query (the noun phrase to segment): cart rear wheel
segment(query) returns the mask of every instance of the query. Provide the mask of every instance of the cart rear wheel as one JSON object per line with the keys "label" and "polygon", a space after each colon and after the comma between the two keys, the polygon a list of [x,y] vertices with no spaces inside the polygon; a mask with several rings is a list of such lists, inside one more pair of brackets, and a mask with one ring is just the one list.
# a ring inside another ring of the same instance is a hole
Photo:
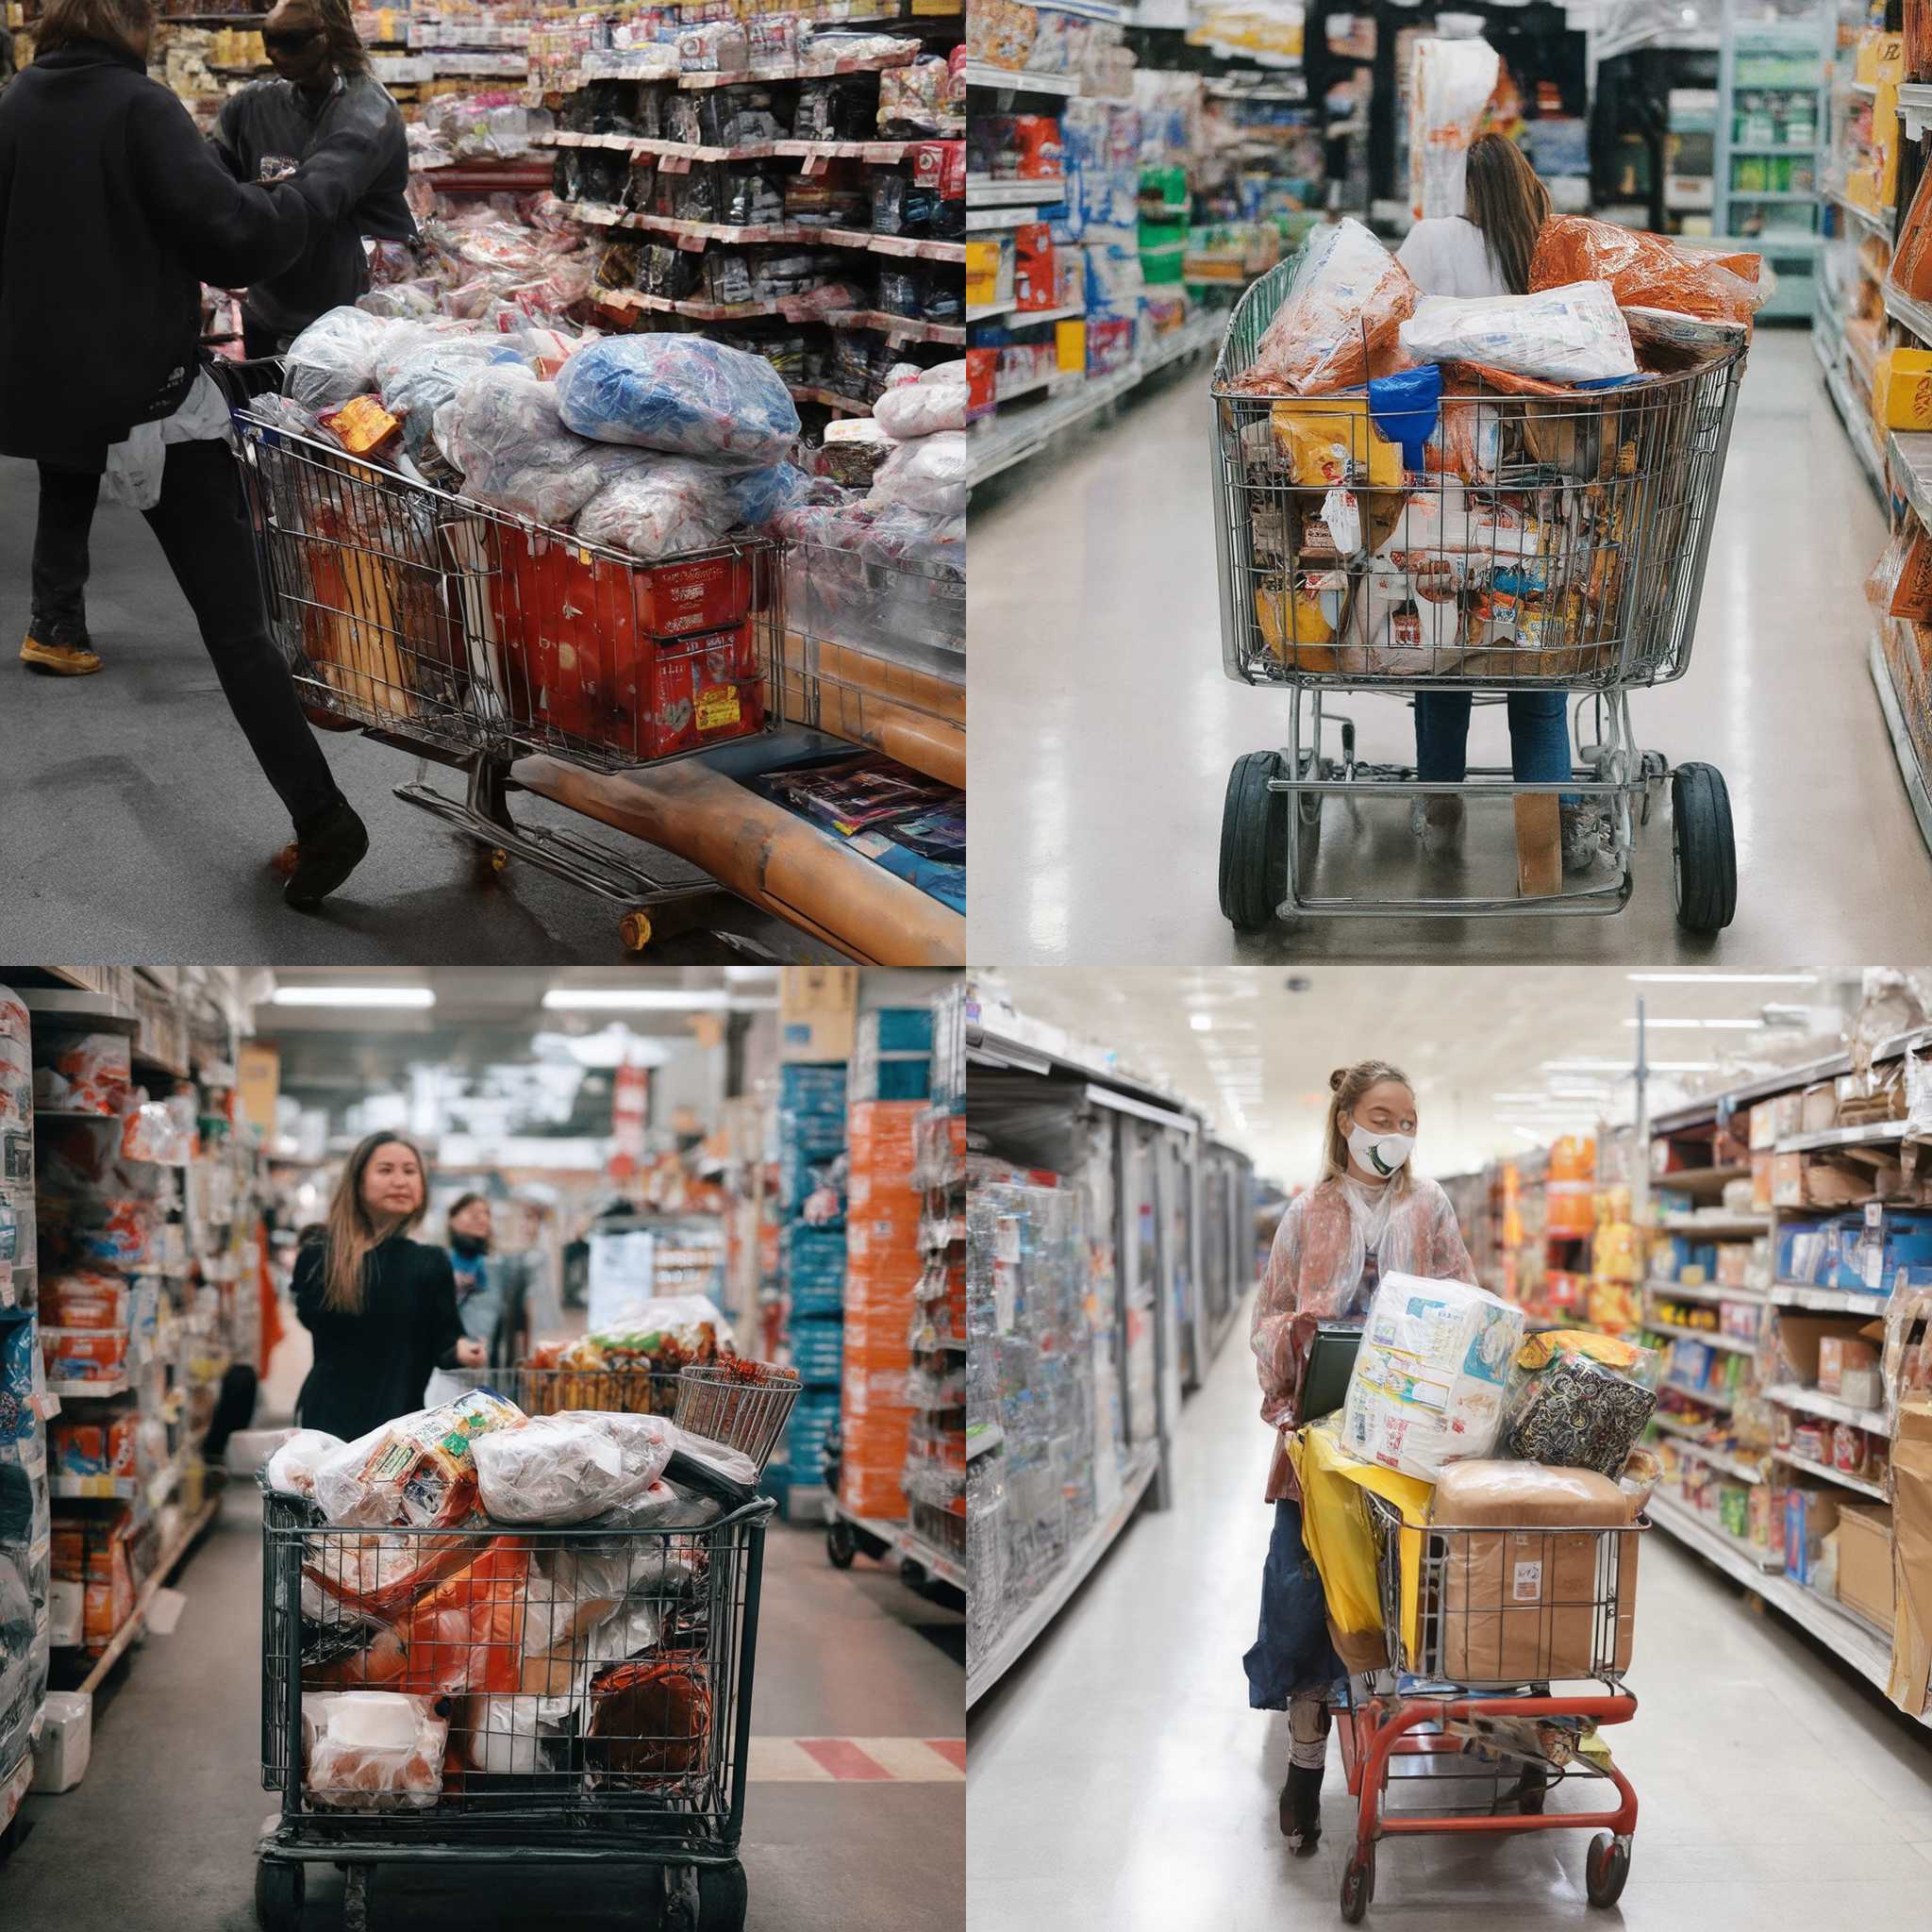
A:
{"label": "cart rear wheel", "polygon": [[726,1865],[702,1867],[699,1875],[702,1932],[742,1932],[748,1908],[748,1890],[742,1865],[734,1860]]}
{"label": "cart rear wheel", "polygon": [[1372,1851],[1365,1856],[1358,1852],[1352,1855],[1344,1870],[1341,1898],[1341,1910],[1345,1922],[1352,1924],[1360,1924],[1373,1899],[1374,1884],[1374,1855]]}
{"label": "cart rear wheel", "polygon": [[1242,755],[1231,770],[1224,800],[1221,840],[1219,887],[1222,911],[1239,932],[1260,932],[1273,923],[1286,884],[1289,817],[1286,795],[1269,791],[1269,781],[1282,774],[1279,752],[1264,751]]}
{"label": "cart rear wheel", "polygon": [[1720,772],[1711,765],[1695,762],[1678,767],[1673,774],[1674,869],[1676,914],[1679,924],[1692,933],[1714,934],[1730,924],[1736,907],[1736,853],[1727,789]]}
{"label": "cart rear wheel", "polygon": [[851,1524],[841,1519],[837,1519],[828,1524],[826,1532],[826,1544],[828,1559],[834,1567],[843,1570],[852,1567],[857,1552],[857,1542]]}
{"label": "cart rear wheel", "polygon": [[1628,1874],[1630,1855],[1628,1842],[1605,1832],[1593,1840],[1587,1857],[1586,1876],[1587,1895],[1591,1905],[1606,1908],[1614,1905],[1622,1895]]}
{"label": "cart rear wheel", "polygon": [[624,914],[620,922],[620,937],[627,951],[641,954],[649,945],[654,932],[653,924],[647,911],[640,908],[631,910]]}
{"label": "cart rear wheel", "polygon": [[258,1860],[255,1900],[257,1920],[263,1932],[296,1932],[301,1918],[305,1890],[305,1870],[299,1862],[262,1858]]}

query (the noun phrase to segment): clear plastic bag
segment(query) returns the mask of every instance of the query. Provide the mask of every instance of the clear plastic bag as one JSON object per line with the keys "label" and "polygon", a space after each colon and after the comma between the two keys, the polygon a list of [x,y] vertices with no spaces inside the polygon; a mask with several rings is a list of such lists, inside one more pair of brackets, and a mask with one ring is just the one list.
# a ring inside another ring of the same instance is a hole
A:
{"label": "clear plastic bag", "polygon": [[1691,250],[1660,236],[1586,217],[1557,215],[1543,223],[1531,260],[1530,288],[1539,291],[1592,279],[1607,284],[1616,303],[1675,311],[1706,319],[1749,324],[1766,295],[1760,282],[1762,258],[1755,254]]}
{"label": "clear plastic bag", "polygon": [[966,438],[962,431],[941,431],[903,445],[889,458],[874,475],[870,500],[876,508],[898,505],[940,517],[960,517],[966,514],[968,495]]}
{"label": "clear plastic bag", "polygon": [[271,1491],[314,1500],[316,1495],[316,1473],[323,1462],[347,1447],[341,1439],[322,1430],[298,1429],[277,1447],[266,1464],[265,1478]]}
{"label": "clear plastic bag", "polygon": [[874,406],[874,419],[894,439],[905,441],[944,431],[964,431],[967,420],[968,393],[964,361],[958,361],[939,366],[915,381],[890,386]]}
{"label": "clear plastic bag", "polygon": [[560,423],[555,389],[517,364],[488,365],[470,375],[434,416],[435,442],[462,475],[465,492],[482,502],[546,525],[567,525],[622,465],[617,452],[576,436]]}
{"label": "clear plastic bag", "polygon": [[676,1438],[671,1424],[663,1418],[591,1411],[568,1411],[530,1419],[519,1429],[494,1432],[477,1439],[472,1449],[483,1507],[495,1522],[513,1524],[572,1524],[587,1521],[644,1493],[664,1471]]}
{"label": "clear plastic bag", "polygon": [[1466,361],[1559,383],[1598,381],[1637,375],[1637,365],[1629,330],[1607,285],[1585,281],[1529,294],[1467,298],[1426,296],[1399,328],[1399,341],[1405,354],[1424,362]]}
{"label": "clear plastic bag", "polygon": [[395,328],[421,326],[373,314],[353,306],[329,309],[294,338],[285,358],[284,393],[310,410],[319,412],[335,408],[376,388],[375,364],[383,347]]}
{"label": "clear plastic bag", "polygon": [[1253,392],[1328,393],[1354,388],[1401,366],[1400,326],[1415,309],[1419,291],[1394,257],[1360,222],[1349,219],[1315,229],[1294,268],[1286,295],[1257,346],[1255,360],[1239,386]]}
{"label": "clear plastic bag", "polygon": [[578,352],[559,372],[556,385],[562,421],[578,433],[603,441],[645,447],[745,468],[766,467],[783,460],[799,433],[799,416],[785,383],[770,362],[703,336],[644,334],[605,339]]}
{"label": "clear plastic bag", "polygon": [[492,365],[525,366],[509,338],[496,335],[470,334],[450,337],[417,348],[381,380],[383,408],[402,420],[405,443],[411,456],[419,458],[433,444],[436,411],[454,398],[457,391],[479,368]]}
{"label": "clear plastic bag", "polygon": [[312,1804],[330,1808],[377,1811],[432,1807],[440,1801],[449,1726],[429,1698],[381,1691],[310,1692],[303,1697],[305,1789]]}
{"label": "clear plastic bag", "polygon": [[716,546],[738,520],[728,475],[692,459],[631,452],[628,465],[606,481],[576,516],[575,530],[586,541],[606,545],[641,558],[654,559]]}
{"label": "clear plastic bag", "polygon": [[523,1412],[492,1390],[475,1389],[451,1403],[394,1419],[320,1460],[315,1467],[316,1499],[332,1524],[364,1527],[446,1527],[474,1519],[477,1502],[475,1467],[470,1445],[484,1433],[525,1426]]}
{"label": "clear plastic bag", "polygon": [[765,469],[741,473],[732,478],[728,493],[736,524],[750,529],[765,529],[782,513],[810,501],[815,488],[813,480],[794,465],[783,464]]}

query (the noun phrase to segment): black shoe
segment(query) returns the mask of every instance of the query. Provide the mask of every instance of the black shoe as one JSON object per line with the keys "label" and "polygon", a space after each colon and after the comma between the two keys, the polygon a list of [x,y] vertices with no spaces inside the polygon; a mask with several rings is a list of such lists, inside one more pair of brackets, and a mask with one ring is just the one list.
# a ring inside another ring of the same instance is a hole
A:
{"label": "black shoe", "polygon": [[295,865],[284,888],[285,904],[295,910],[315,909],[325,896],[343,883],[367,854],[370,840],[363,823],[346,801],[341,801],[297,834]]}
{"label": "black shoe", "polygon": [[1324,1771],[1291,1765],[1279,1800],[1278,1817],[1281,1832],[1290,1839],[1297,1857],[1312,1857],[1318,1846],[1321,1835],[1320,1799]]}

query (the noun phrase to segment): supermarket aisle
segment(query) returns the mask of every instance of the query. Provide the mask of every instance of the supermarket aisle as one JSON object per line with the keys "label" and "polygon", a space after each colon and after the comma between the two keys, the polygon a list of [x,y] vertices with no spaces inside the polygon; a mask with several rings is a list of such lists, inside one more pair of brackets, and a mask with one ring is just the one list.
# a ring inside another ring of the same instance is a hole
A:
{"label": "supermarket aisle", "polygon": [[[965,1814],[958,1777],[935,1753],[936,1772],[908,1748],[893,1756],[894,1780],[836,1782],[791,1747],[760,1745],[757,1738],[956,1740],[961,1732],[963,1620],[919,1601],[888,1572],[862,1564],[846,1575],[830,1570],[820,1535],[776,1527],[769,1540],[743,1857],[751,1891],[750,1927],[782,1932],[957,1932]],[[23,1932],[248,1932],[253,1926],[254,1840],[274,1805],[258,1776],[259,1528],[251,1491],[244,1485],[177,1580],[189,1602],[173,1636],[151,1637],[111,1698],[96,1706],[92,1766],[75,1792],[26,1801],[32,1832],[0,1874],[0,1923]],[[637,1926],[625,1894],[635,1871],[613,1867],[608,1875],[496,1866],[486,1879],[493,1909],[479,1919],[475,1878],[381,1873],[372,1894],[375,1927]],[[312,1872],[306,1924],[340,1926],[341,1879],[331,1866]]]}
{"label": "supermarket aisle", "polygon": [[[1674,758],[1716,762],[1730,783],[1739,850],[1739,915],[1717,942],[1690,941],[1674,925],[1668,812],[1640,835],[1634,902],[1616,919],[1396,922],[1317,921],[1239,941],[1217,908],[1216,871],[1223,792],[1233,758],[1286,738],[1285,697],[1226,682],[1220,666],[1205,365],[1124,407],[1119,418],[974,496],[974,958],[1088,964],[1360,956],[1363,947],[1397,945],[1403,956],[1763,964],[1789,959],[1795,933],[1805,957],[1924,953],[1932,938],[1928,863],[1867,673],[1863,579],[1885,539],[1881,512],[1823,389],[1807,333],[1761,330],[1740,404],[1690,674],[1682,683],[1632,701],[1639,737]],[[1332,806],[1322,832],[1324,856],[1347,855],[1348,874],[1324,873],[1324,891],[1514,891],[1507,802],[1474,805],[1455,875],[1421,881],[1405,803],[1377,804],[1351,841],[1346,819]],[[1397,700],[1351,698],[1365,758],[1413,760],[1411,713]],[[1479,711],[1473,759],[1507,763],[1501,708]]]}
{"label": "supermarket aisle", "polygon": [[[1251,1641],[1270,1515],[1261,1501],[1268,1441],[1258,1421],[1244,1308],[1238,1329],[1181,1421],[1177,1507],[1139,1519],[1031,1657],[974,1710],[971,1743],[969,1923],[975,1932],[1258,1932],[1335,1924],[1350,1806],[1332,1744],[1321,1854],[1298,1862],[1277,1832],[1274,1798],[1286,1771],[1286,1718],[1249,1711],[1240,1657]],[[1886,1932],[1922,1926],[1932,1875],[1932,1733],[1911,1724],[1658,1531],[1645,1544],[1632,1684],[1642,1707],[1614,1745],[1639,1793],[1641,1814],[1621,1922],[1634,1932],[1758,1932],[1762,1927],[1838,1924]],[[1421,1838],[1383,1845],[1369,1923],[1384,1929],[1605,1924],[1583,1899],[1585,1835],[1557,1832],[1482,1843]]]}
{"label": "supermarket aisle", "polygon": [[[137,513],[104,503],[94,527],[88,613],[108,670],[80,681],[30,675],[14,659],[27,618],[26,536],[35,522],[36,482],[31,465],[0,459],[0,525],[20,535],[5,585],[0,651],[0,819],[8,826],[9,936],[17,955],[88,958],[198,958],[209,933],[222,934],[222,958],[284,963],[406,963],[449,957],[452,931],[461,931],[464,959],[486,965],[621,959],[617,907],[519,863],[499,878],[479,875],[476,853],[420,809],[393,798],[392,788],[418,775],[414,758],[357,735],[325,733],[321,740],[341,787],[369,824],[373,849],[342,897],[324,917],[291,915],[265,863],[287,832],[275,797],[248,757],[185,605]],[[787,924],[732,899],[714,916],[788,962],[823,957]],[[650,957],[659,964],[700,963],[741,956],[704,933],[676,937],[669,915]],[[521,822],[584,828],[582,820],[546,802],[520,796],[513,809]],[[433,771],[440,791],[460,799],[461,774]],[[621,850],[623,835],[599,827],[591,836]]]}

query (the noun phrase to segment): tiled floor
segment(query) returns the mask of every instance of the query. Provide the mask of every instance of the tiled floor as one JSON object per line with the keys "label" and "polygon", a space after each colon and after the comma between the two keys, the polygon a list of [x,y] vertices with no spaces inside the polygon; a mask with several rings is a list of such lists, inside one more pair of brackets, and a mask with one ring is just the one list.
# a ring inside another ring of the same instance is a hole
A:
{"label": "tiled floor", "polygon": [[[969,1752],[969,1924],[973,1932],[1265,1932],[1339,1924],[1339,1890],[1352,1808],[1332,1746],[1320,1855],[1296,1861],[1277,1831],[1274,1799],[1286,1769],[1286,1718],[1248,1710],[1241,1656],[1251,1641],[1271,1514],[1261,1500],[1269,1446],[1257,1406],[1243,1318],[1181,1419],[1176,1507],[1139,1518],[1032,1654],[972,1712]],[[1632,1685],[1639,1716],[1608,1735],[1639,1794],[1640,1816],[1620,1921],[1634,1932],[1762,1932],[1784,1927],[1924,1928],[1932,1890],[1932,1728],[1916,1724],[1659,1531],[1644,1546]],[[1436,1931],[1606,1924],[1583,1898],[1584,1833],[1489,1840],[1398,1839],[1381,1846],[1370,1925]],[[1598,1805],[1589,1786],[1553,1793],[1551,1807]]]}

